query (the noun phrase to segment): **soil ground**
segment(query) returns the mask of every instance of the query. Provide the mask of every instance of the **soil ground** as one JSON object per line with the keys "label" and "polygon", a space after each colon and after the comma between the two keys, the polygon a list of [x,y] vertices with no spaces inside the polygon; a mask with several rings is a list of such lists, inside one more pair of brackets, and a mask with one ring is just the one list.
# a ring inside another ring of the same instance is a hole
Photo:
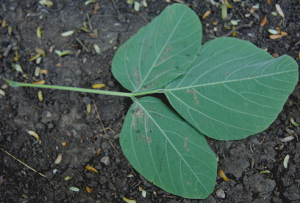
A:
{"label": "soil ground", "polygon": [[[123,202],[122,196],[141,202],[274,202],[300,202],[300,144],[297,137],[287,143],[280,140],[294,133],[300,136],[300,128],[291,124],[290,117],[300,124],[300,94],[298,85],[275,122],[263,132],[238,141],[218,141],[207,139],[219,158],[219,169],[223,170],[230,180],[225,182],[221,177],[217,177],[215,190],[206,200],[194,200],[184,199],[167,193],[147,181],[133,169],[122,153],[118,140],[119,135],[125,115],[131,103],[128,98],[53,90],[42,89],[44,99],[41,103],[37,97],[39,89],[31,88],[5,88],[5,80],[0,80],[1,87],[6,94],[0,97],[0,147],[43,174],[46,178],[32,171],[2,151],[0,153],[1,162],[0,175],[0,202]],[[166,7],[174,2],[168,3],[164,0],[147,0],[148,8],[141,7],[139,13],[133,11],[133,7],[122,0],[97,0],[98,8],[94,13],[95,3],[87,5],[81,0],[52,0],[54,5],[49,8],[39,5],[38,0],[1,0],[0,19],[3,26],[0,27],[0,76],[17,81],[28,82],[44,79],[49,84],[89,88],[96,83],[107,84],[104,89],[114,91],[125,91],[111,74],[111,63],[117,48],[142,27],[146,25]],[[296,0],[271,0],[271,5],[267,5],[267,0],[250,0],[237,2],[229,1],[234,7],[228,10],[228,18],[222,21],[220,4],[213,5],[210,1],[185,0],[201,19],[206,11],[211,10],[211,14],[202,21],[204,34],[203,42],[225,35],[230,31],[225,26],[232,28],[230,20],[239,20],[239,25],[253,23],[252,27],[245,27],[237,31],[236,38],[245,39],[276,56],[288,54],[299,63],[298,55],[300,47],[300,2]],[[27,60],[35,55],[35,48],[43,49],[46,53],[39,65]],[[277,28],[289,34],[279,39],[269,39],[268,29]],[[103,123],[116,149],[113,149],[105,136],[94,107],[94,101],[97,107]],[[70,50],[74,53],[60,58],[51,50]],[[276,11],[275,3],[279,4],[285,16],[284,21],[280,15],[275,16],[270,13]],[[39,79],[34,73],[36,66],[49,71]],[[255,10],[256,16],[245,17],[251,7],[259,2],[259,9]],[[61,32],[76,30],[74,36],[62,37]],[[87,23],[88,28],[92,27],[90,33],[77,30],[83,27],[83,22]],[[23,73],[15,71],[12,67],[13,63],[22,65]],[[40,137],[40,142],[28,134],[28,130],[36,132]],[[290,156],[288,168],[284,169],[283,162],[286,155]],[[216,190],[223,190],[226,198],[221,198],[216,194]],[[42,26],[42,37],[38,38],[35,31]],[[148,192],[144,199],[139,190],[139,186]],[[99,173],[86,170],[87,165],[93,166]],[[86,116],[86,108],[88,104],[92,105],[91,113]],[[268,20],[265,26],[259,26],[265,15]],[[58,155],[63,155],[60,164],[54,164]],[[94,43],[100,47],[101,53],[97,54],[94,48]],[[70,191],[69,187],[79,187],[79,192]],[[14,61],[15,50],[19,55],[19,61]],[[270,174],[259,174],[268,169]],[[86,186],[91,189],[91,193],[87,193]],[[97,156],[97,149],[101,149],[101,153]],[[8,25],[13,29],[10,34]],[[66,181],[68,175],[71,179]],[[66,141],[66,146],[61,145]]]}

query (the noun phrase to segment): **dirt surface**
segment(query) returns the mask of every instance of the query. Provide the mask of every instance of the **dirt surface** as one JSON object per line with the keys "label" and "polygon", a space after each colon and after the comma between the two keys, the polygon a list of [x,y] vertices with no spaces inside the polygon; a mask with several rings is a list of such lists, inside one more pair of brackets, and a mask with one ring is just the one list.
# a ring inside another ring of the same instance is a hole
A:
{"label": "dirt surface", "polygon": [[[225,182],[221,177],[217,177],[215,190],[206,200],[187,200],[167,193],[147,181],[133,169],[122,153],[118,140],[119,135],[125,115],[131,103],[129,99],[121,97],[42,89],[44,99],[41,103],[37,97],[39,89],[5,87],[5,81],[1,79],[0,84],[6,95],[0,97],[0,147],[43,174],[46,178],[32,171],[2,151],[0,153],[1,161],[0,176],[0,202],[124,202],[122,196],[141,202],[235,202],[300,202],[300,144],[297,137],[287,143],[280,140],[292,134],[300,136],[300,128],[291,124],[290,117],[300,124],[300,94],[298,85],[288,100],[277,120],[265,131],[243,140],[226,142],[207,139],[219,158],[219,169],[223,170],[230,180]],[[86,6],[82,0],[53,0],[54,5],[49,8],[39,5],[37,0],[1,0],[0,19],[3,26],[0,27],[0,76],[17,81],[31,82],[43,79],[50,84],[89,88],[96,83],[107,84],[104,89],[114,91],[125,91],[111,74],[111,65],[113,56],[117,48],[170,4],[163,0],[147,0],[148,8],[140,7],[140,15],[133,11],[133,7],[122,0],[96,0],[99,6],[95,13],[93,3]],[[222,20],[220,5],[214,5],[209,1],[188,0],[189,5],[201,18],[208,9],[213,12],[203,21],[204,42],[231,32],[225,26],[232,28],[230,20],[239,20],[239,26],[253,22],[252,27],[239,29],[236,34],[237,38],[248,40],[277,57],[287,53],[299,63],[300,8],[298,0],[272,0],[269,6],[266,0],[250,0],[235,3],[228,1],[235,7],[228,10],[228,19]],[[288,36],[274,40],[269,39],[268,29],[277,29],[288,32]],[[38,65],[33,61],[29,63],[28,59],[36,55],[35,48],[43,49],[47,54]],[[104,126],[118,153],[111,146],[103,131],[94,106],[95,101]],[[285,15],[284,22],[280,15],[275,16],[271,14],[275,10],[275,3],[279,4]],[[60,58],[52,50],[70,50],[74,53]],[[259,9],[255,10],[256,16],[245,17],[251,7],[259,2]],[[36,77],[34,72],[36,67],[48,70],[48,74]],[[62,38],[61,33],[75,29],[75,35]],[[36,132],[40,137],[40,142],[26,132],[30,130]],[[12,68],[12,64],[20,64],[24,73],[18,72]],[[77,29],[84,27],[83,22],[87,23],[88,28],[92,27],[89,33]],[[286,155],[290,156],[287,170],[282,164]],[[269,21],[262,28],[260,24],[265,15]],[[38,39],[36,32],[38,27],[42,28],[42,37]],[[139,190],[139,186],[148,192],[145,199]],[[87,170],[85,166],[91,166],[97,169],[98,173]],[[94,43],[100,47],[101,53],[97,54],[94,48]],[[92,105],[91,113],[86,115],[88,103]],[[60,164],[54,164],[59,155],[63,155]],[[75,192],[68,189],[75,186],[81,191]],[[220,191],[225,191],[225,199],[218,195]],[[18,51],[19,60],[15,61],[15,51]],[[271,172],[263,175],[259,172],[267,170]],[[86,186],[91,189],[91,193],[87,193]],[[97,156],[97,149],[101,149],[101,153]],[[8,27],[12,28],[11,35]],[[68,175],[71,179],[65,180]],[[66,146],[61,145],[66,141]]]}

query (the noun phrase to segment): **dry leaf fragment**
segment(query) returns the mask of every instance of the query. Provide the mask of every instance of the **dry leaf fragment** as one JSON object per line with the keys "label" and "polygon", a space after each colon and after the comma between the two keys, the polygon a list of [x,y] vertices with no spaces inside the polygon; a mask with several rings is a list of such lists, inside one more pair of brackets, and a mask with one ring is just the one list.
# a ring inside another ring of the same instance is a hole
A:
{"label": "dry leaf fragment", "polygon": [[203,19],[204,19],[210,15],[211,14],[211,10],[207,10],[209,11],[206,11],[202,18]]}
{"label": "dry leaf fragment", "polygon": [[230,4],[229,3],[227,0],[225,0],[225,4],[228,8],[232,8],[234,7]]}
{"label": "dry leaf fragment", "polygon": [[36,48],[35,51],[42,56],[45,57],[46,53],[45,55],[45,51],[39,48]]}
{"label": "dry leaf fragment", "polygon": [[68,31],[64,32],[60,35],[64,37],[69,36],[75,33],[75,31],[73,30]]}
{"label": "dry leaf fragment", "polygon": [[86,166],[86,169],[92,171],[96,173],[98,173],[98,171],[94,168],[90,166]]}
{"label": "dry leaf fragment", "polygon": [[251,7],[249,12],[251,13],[249,14],[253,14],[254,13],[254,9],[255,8]]}
{"label": "dry leaf fragment", "polygon": [[39,101],[43,102],[41,101],[43,101],[43,97],[42,92],[40,89],[38,92],[38,97]]}
{"label": "dry leaf fragment", "polygon": [[87,111],[86,115],[89,115],[91,111],[91,104],[88,104],[87,107]]}
{"label": "dry leaf fragment", "polygon": [[38,57],[36,60],[36,64],[40,64],[42,57]]}
{"label": "dry leaf fragment", "polygon": [[87,5],[91,3],[95,3],[95,0],[89,0],[85,2],[85,5]]}
{"label": "dry leaf fragment", "polygon": [[282,35],[270,35],[269,38],[272,39],[278,39],[284,36]]}
{"label": "dry leaf fragment", "polygon": [[268,5],[270,5],[271,1],[272,0],[267,0]]}
{"label": "dry leaf fragment", "polygon": [[31,83],[33,84],[45,84],[45,80],[39,80],[41,81],[33,82]]}
{"label": "dry leaf fragment", "polygon": [[1,95],[5,96],[5,92],[4,91],[0,89],[0,95]]}
{"label": "dry leaf fragment", "polygon": [[122,196],[123,200],[128,203],[136,203],[136,200],[132,200],[125,198],[127,197]]}
{"label": "dry leaf fragment", "polygon": [[80,191],[79,188],[75,187],[71,187],[68,189],[75,192],[79,192]]}
{"label": "dry leaf fragment", "polygon": [[294,120],[295,119],[291,117],[290,120],[290,121],[293,125],[297,127],[298,126],[300,125]]}
{"label": "dry leaf fragment", "polygon": [[14,61],[18,61],[19,60],[19,56],[18,51],[15,51],[15,54]]}
{"label": "dry leaf fragment", "polygon": [[294,139],[294,136],[290,136],[286,137],[282,139],[281,138],[281,142],[288,142]]}
{"label": "dry leaf fragment", "polygon": [[40,73],[40,67],[37,66],[35,69],[34,74],[37,78],[38,77]]}
{"label": "dry leaf fragment", "polygon": [[287,36],[289,34],[286,32],[282,31],[279,33],[283,36]]}
{"label": "dry leaf fragment", "polygon": [[101,152],[101,151],[100,147],[97,151],[97,156],[99,156]]}
{"label": "dry leaf fragment", "polygon": [[68,50],[62,51],[62,52],[58,50],[55,50],[55,53],[60,57],[67,55],[73,54],[72,53],[72,51]]}
{"label": "dry leaf fragment", "polygon": [[44,6],[48,6],[49,7],[53,6],[53,2],[52,2],[49,0],[40,0],[39,3],[40,4]]}
{"label": "dry leaf fragment", "polygon": [[8,33],[10,37],[12,32],[12,27],[10,26],[8,26]]}
{"label": "dry leaf fragment", "polygon": [[40,69],[39,72],[39,74],[48,74],[48,70],[44,69]]}
{"label": "dry leaf fragment", "polygon": [[92,85],[92,87],[93,89],[97,89],[105,87],[105,84],[96,84]]}
{"label": "dry leaf fragment", "polygon": [[140,3],[136,1],[134,3],[134,10],[138,12],[140,7]]}
{"label": "dry leaf fragment", "polygon": [[217,171],[219,172],[219,176],[225,180],[225,181],[229,181],[229,180],[225,174],[222,170]]}
{"label": "dry leaf fragment", "polygon": [[6,20],[3,20],[2,23],[1,27],[2,25],[2,27],[6,27]]}
{"label": "dry leaf fragment", "polygon": [[222,19],[228,18],[227,17],[227,8],[225,4],[221,4],[221,15]]}
{"label": "dry leaf fragment", "polygon": [[62,159],[62,155],[60,154],[59,153],[54,163],[57,164],[59,164],[60,163]]}
{"label": "dry leaf fragment", "polygon": [[38,27],[36,31],[37,37],[40,38],[41,38],[42,32],[41,31],[42,27]]}
{"label": "dry leaf fragment", "polygon": [[90,188],[87,186],[86,187],[86,191],[87,189],[88,193],[92,193]]}
{"label": "dry leaf fragment", "polygon": [[260,26],[262,27],[266,24],[267,20],[267,19],[266,15],[262,21],[261,20]]}
{"label": "dry leaf fragment", "polygon": [[36,138],[37,141],[40,139],[37,133],[33,131],[28,131],[28,134],[31,135]]}
{"label": "dry leaf fragment", "polygon": [[284,18],[284,14],[279,4],[275,4],[276,9],[279,14],[282,18]]}
{"label": "dry leaf fragment", "polygon": [[286,168],[287,169],[288,168],[288,164],[290,156],[288,155],[286,155],[284,159],[283,165],[285,169]]}
{"label": "dry leaf fragment", "polygon": [[269,174],[272,173],[268,170],[263,170],[265,171],[260,171],[260,174],[267,174],[265,173]]}
{"label": "dry leaf fragment", "polygon": [[15,67],[16,71],[23,73],[23,71],[20,64],[15,64]]}
{"label": "dry leaf fragment", "polygon": [[71,179],[71,178],[72,177],[68,176],[63,179],[66,181],[67,181]]}
{"label": "dry leaf fragment", "polygon": [[96,44],[94,44],[94,48],[97,54],[100,54],[101,52],[100,47]]}
{"label": "dry leaf fragment", "polygon": [[28,61],[32,61],[35,60],[41,56],[41,54],[36,54],[36,55],[28,60]]}
{"label": "dry leaf fragment", "polygon": [[278,34],[278,31],[273,29],[268,29],[268,32],[274,35]]}

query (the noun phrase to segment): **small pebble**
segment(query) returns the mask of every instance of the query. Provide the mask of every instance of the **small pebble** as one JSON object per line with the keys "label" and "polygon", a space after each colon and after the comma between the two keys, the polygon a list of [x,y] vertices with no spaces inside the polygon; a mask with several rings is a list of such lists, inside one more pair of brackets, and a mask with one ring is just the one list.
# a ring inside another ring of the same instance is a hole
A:
{"label": "small pebble", "polygon": [[225,197],[225,193],[222,189],[218,189],[216,192],[216,196],[219,198],[220,198],[224,199]]}
{"label": "small pebble", "polygon": [[110,165],[110,161],[109,157],[102,157],[101,159],[101,163],[104,163],[106,165]]}

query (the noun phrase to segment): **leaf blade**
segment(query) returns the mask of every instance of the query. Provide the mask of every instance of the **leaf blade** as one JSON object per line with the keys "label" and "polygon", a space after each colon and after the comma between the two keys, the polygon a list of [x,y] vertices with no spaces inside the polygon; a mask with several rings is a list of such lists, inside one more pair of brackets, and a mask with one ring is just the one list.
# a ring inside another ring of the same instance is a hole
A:
{"label": "leaf blade", "polygon": [[198,16],[190,9],[186,6],[181,4],[174,4],[168,7],[156,18],[149,24],[141,29],[132,37],[118,49],[113,59],[112,68],[112,72],[115,78],[127,89],[136,92],[140,92],[154,90],[164,87],[169,82],[184,73],[187,68],[191,65],[201,47],[202,29]]}
{"label": "leaf blade", "polygon": [[205,198],[213,191],[215,184],[217,165],[216,157],[209,147],[204,136],[197,131],[179,117],[159,100],[153,97],[144,97],[134,102],[126,116],[121,133],[120,142],[123,152],[134,168],[147,179],[168,192],[187,198]]}
{"label": "leaf blade", "polygon": [[242,139],[248,136],[259,132],[265,129],[274,121],[281,110],[287,98],[294,88],[298,80],[298,66],[294,60],[288,56],[283,56],[275,59],[265,51],[258,48],[249,42],[232,38],[218,38],[207,43],[203,46],[199,55],[192,66],[188,69],[186,74],[170,82],[165,93],[171,104],[178,112],[182,116],[196,128],[201,132],[212,138],[222,140],[229,140]]}

